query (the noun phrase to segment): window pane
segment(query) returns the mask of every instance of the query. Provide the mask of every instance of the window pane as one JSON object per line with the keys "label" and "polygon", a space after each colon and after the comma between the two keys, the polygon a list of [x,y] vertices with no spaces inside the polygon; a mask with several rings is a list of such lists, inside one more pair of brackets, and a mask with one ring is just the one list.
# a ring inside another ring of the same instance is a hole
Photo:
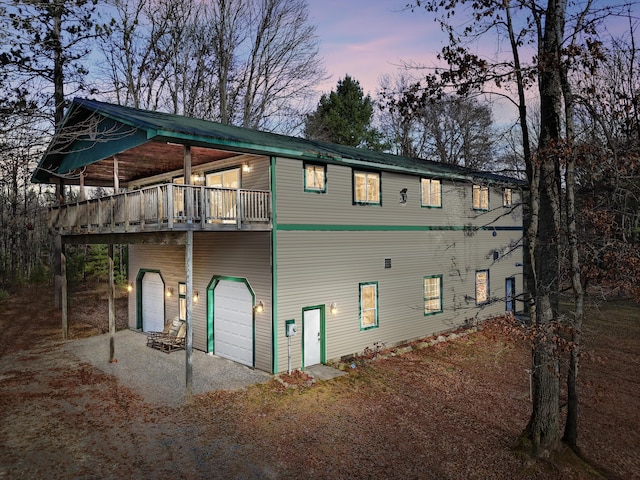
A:
{"label": "window pane", "polygon": [[421,191],[422,199],[421,197],[422,205],[426,206],[430,204],[430,181],[427,179],[421,179]]}
{"label": "window pane", "polygon": [[503,192],[503,205],[506,206],[511,206],[512,202],[512,192],[510,188],[505,188]]}
{"label": "window pane", "polygon": [[315,170],[315,187],[320,190],[324,190],[324,168],[322,167],[316,167]]}
{"label": "window pane", "polygon": [[368,185],[367,192],[368,190],[367,200],[371,202],[379,202],[379,178],[377,174],[367,174],[367,187]]}
{"label": "window pane", "polygon": [[180,298],[179,301],[179,319],[184,321],[185,319],[186,321],[186,298]]}
{"label": "window pane", "polygon": [[482,195],[482,199],[481,208],[484,209],[488,209],[488,188],[486,187],[482,187],[481,191]]}
{"label": "window pane", "polygon": [[440,181],[438,180],[431,180],[431,206],[441,207],[441,188]]}
{"label": "window pane", "polygon": [[219,172],[214,174],[207,174],[206,177],[206,185],[211,187],[215,187],[219,188],[223,186],[222,183],[222,176]]}
{"label": "window pane", "polygon": [[481,272],[476,272],[476,303],[485,303],[488,299],[488,272],[483,271]]}
{"label": "window pane", "polygon": [[222,184],[224,188],[238,188],[239,169],[235,169],[230,171],[222,172]]}
{"label": "window pane", "polygon": [[362,309],[368,309],[375,308],[375,286],[371,285],[367,286],[362,286]]}
{"label": "window pane", "polygon": [[305,178],[305,185],[306,189],[311,190],[324,190],[324,174],[325,170],[323,166],[307,165],[305,168],[306,175]]}
{"label": "window pane", "polygon": [[355,200],[359,202],[367,202],[366,189],[366,174],[356,173],[355,176]]}
{"label": "window pane", "polygon": [[438,312],[442,310],[440,292],[440,277],[435,277],[431,278],[425,278],[424,283],[425,313]]}
{"label": "window pane", "polygon": [[182,283],[179,283],[179,295],[186,295],[186,284]]}
{"label": "window pane", "polygon": [[364,328],[378,325],[377,324],[377,285],[374,284],[362,285],[360,286],[361,292],[360,297],[361,315],[361,327]]}

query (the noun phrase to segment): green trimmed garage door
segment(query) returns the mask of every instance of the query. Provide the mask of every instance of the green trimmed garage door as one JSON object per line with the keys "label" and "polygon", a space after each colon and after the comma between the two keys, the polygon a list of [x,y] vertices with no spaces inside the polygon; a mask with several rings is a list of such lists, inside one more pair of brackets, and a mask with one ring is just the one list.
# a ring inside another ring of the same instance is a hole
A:
{"label": "green trimmed garage door", "polygon": [[253,296],[244,281],[219,280],[214,289],[214,350],[216,355],[253,367],[254,361]]}
{"label": "green trimmed garage door", "polygon": [[145,272],[142,281],[142,328],[144,332],[155,331],[162,331],[164,328],[165,315],[164,308],[164,282],[160,274],[155,272]]}

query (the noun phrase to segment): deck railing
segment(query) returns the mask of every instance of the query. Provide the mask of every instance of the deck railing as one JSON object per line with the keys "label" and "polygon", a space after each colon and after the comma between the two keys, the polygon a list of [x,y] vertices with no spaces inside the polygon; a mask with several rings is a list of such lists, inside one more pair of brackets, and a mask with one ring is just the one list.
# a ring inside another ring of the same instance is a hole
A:
{"label": "deck railing", "polygon": [[268,191],[262,191],[173,184],[162,184],[100,198],[67,204],[50,208],[50,227],[63,233],[75,233],[136,232],[148,230],[180,230],[191,229],[214,230],[222,228],[252,228],[258,226],[264,227],[270,225],[271,216],[270,195]]}

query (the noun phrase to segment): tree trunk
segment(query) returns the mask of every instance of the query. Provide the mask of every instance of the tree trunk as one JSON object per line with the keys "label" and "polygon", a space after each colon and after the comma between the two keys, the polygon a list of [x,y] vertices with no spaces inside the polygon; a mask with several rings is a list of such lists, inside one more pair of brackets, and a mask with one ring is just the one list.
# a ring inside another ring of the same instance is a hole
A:
{"label": "tree trunk", "polygon": [[539,200],[538,231],[535,253],[536,263],[535,267],[536,335],[534,346],[532,375],[533,385],[533,409],[527,432],[533,444],[533,455],[547,457],[549,452],[558,449],[560,442],[559,413],[559,362],[557,354],[556,331],[560,271],[559,263],[560,191],[560,175],[558,146],[561,140],[562,92],[559,72],[561,65],[561,49],[567,0],[549,0],[545,16],[543,40],[539,46],[540,133],[537,159],[540,169],[539,188],[531,193],[532,198]]}
{"label": "tree trunk", "polygon": [[64,61],[62,47],[62,14],[63,4],[56,3],[53,12],[53,23],[52,40],[54,60],[53,73],[54,92],[55,114],[55,127],[58,128],[62,123],[64,116],[64,80],[63,65]]}

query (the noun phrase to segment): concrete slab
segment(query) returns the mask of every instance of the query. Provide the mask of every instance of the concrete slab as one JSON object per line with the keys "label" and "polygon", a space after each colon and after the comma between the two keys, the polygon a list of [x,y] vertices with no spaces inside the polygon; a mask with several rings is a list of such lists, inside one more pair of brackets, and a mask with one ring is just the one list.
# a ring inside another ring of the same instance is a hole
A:
{"label": "concrete slab", "polygon": [[314,366],[305,367],[305,372],[318,380],[328,380],[345,375],[347,373],[326,365],[319,364]]}

